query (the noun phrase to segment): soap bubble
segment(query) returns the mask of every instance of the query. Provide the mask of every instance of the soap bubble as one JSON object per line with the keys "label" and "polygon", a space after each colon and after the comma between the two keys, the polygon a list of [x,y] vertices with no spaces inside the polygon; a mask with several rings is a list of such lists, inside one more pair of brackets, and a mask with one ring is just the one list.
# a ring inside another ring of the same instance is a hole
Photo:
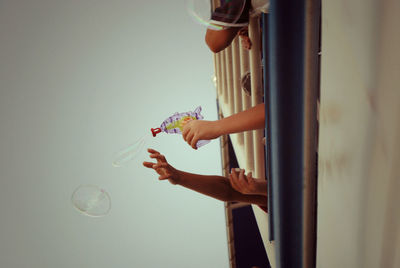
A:
{"label": "soap bubble", "polygon": [[227,27],[242,27],[247,25],[247,22],[239,22],[240,17],[245,9],[246,1],[221,0],[221,6],[214,6],[212,2],[217,2],[219,1],[203,0],[187,0],[187,8],[188,12],[193,19],[197,22],[208,27],[209,29],[216,30],[221,30]]}
{"label": "soap bubble", "polygon": [[109,194],[105,191],[99,187],[94,185],[80,185],[73,193],[71,199],[72,203],[77,210],[82,213],[88,216],[95,217],[101,217],[106,215],[110,211],[111,207],[111,200]]}
{"label": "soap bubble", "polygon": [[128,162],[136,158],[142,152],[144,147],[147,142],[147,141],[150,136],[146,135],[144,135],[144,136],[140,138],[135,142],[126,147],[118,152],[115,157],[115,159],[113,162],[113,166],[116,167],[120,167],[127,163]]}

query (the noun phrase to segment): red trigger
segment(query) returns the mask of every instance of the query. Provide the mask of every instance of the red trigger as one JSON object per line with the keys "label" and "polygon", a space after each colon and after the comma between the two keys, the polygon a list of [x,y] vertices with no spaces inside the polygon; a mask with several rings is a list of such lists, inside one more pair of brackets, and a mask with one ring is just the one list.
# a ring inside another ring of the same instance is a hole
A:
{"label": "red trigger", "polygon": [[156,134],[160,133],[162,130],[159,128],[151,128],[151,130],[153,137],[156,137]]}

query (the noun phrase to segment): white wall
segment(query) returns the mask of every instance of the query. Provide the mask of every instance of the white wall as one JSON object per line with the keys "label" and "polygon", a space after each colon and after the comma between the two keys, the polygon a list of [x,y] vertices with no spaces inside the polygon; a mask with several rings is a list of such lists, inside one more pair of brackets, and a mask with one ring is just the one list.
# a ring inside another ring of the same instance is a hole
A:
{"label": "white wall", "polygon": [[[211,82],[213,69],[212,55],[204,44],[204,29],[192,21],[187,14],[182,1],[130,1],[82,0],[64,1],[42,0],[1,0],[0,5],[0,239],[0,267],[14,268],[75,267],[228,267],[228,261],[223,204],[219,202],[157,180],[157,175],[141,166],[144,154],[139,161],[120,169],[112,168],[113,154],[160,123],[173,112],[193,110],[198,105],[202,105],[206,119],[216,119],[215,90]],[[187,146],[180,137],[165,134],[152,141],[150,145],[159,150],[178,168],[198,173],[219,174],[221,169],[218,140],[196,151]],[[70,197],[75,188],[86,183],[98,184],[111,194],[112,206],[110,214],[102,218],[95,219],[83,216],[72,208]]]}
{"label": "white wall", "polygon": [[398,192],[400,188],[400,142],[400,75],[400,54],[398,50],[400,46],[400,2],[393,0],[380,1],[341,0],[339,1],[322,1],[322,59],[319,152],[317,251],[317,267],[400,267],[400,196]]}

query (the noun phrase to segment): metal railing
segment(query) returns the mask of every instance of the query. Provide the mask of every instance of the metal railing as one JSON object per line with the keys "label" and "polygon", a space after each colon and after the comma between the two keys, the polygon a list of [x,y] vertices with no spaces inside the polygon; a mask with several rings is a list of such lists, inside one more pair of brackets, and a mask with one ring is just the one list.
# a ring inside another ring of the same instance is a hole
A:
{"label": "metal railing", "polygon": [[[249,37],[253,45],[249,51],[242,46],[239,35],[234,39],[230,46],[218,53],[214,54],[214,62],[217,90],[217,95],[220,117],[226,117],[249,109],[263,102],[263,75],[260,20],[260,16],[255,16],[250,18],[249,27]],[[248,131],[228,135],[232,143],[239,166],[248,172],[252,172],[254,177],[259,178],[265,178],[265,158],[264,129]],[[272,268],[274,264],[275,255],[272,242],[267,242],[268,238],[267,214],[260,210],[257,218],[257,211],[255,213],[260,233],[264,234],[263,239]],[[228,202],[225,207],[226,213],[228,244],[231,267],[235,267],[235,257],[232,227],[232,210],[237,204],[233,205]],[[221,149],[223,161],[224,175],[228,175],[227,163],[225,163],[227,137],[221,138]],[[250,80],[251,96],[247,95],[242,86],[242,78],[250,72]]]}
{"label": "metal railing", "polygon": [[[295,2],[271,0],[271,8],[274,12],[269,16],[268,27],[264,24],[264,44],[269,43],[263,49],[264,55],[260,46],[260,17],[250,17],[249,36],[252,43],[251,50],[245,50],[237,36],[229,47],[214,55],[218,102],[221,117],[227,117],[255,106],[264,101],[262,94],[264,87],[263,82],[269,84],[265,99],[267,110],[266,122],[268,126],[267,131],[269,149],[268,160],[269,214],[259,213],[254,208],[255,214],[267,253],[271,267],[315,267],[315,246],[316,170],[316,103],[318,87],[318,58],[319,0],[307,0]],[[252,172],[256,178],[266,178],[264,135],[263,129],[230,135],[236,158],[240,167]],[[250,72],[251,97],[245,94],[241,86],[242,76]],[[264,65],[264,82],[263,77],[262,57],[268,55],[268,71]],[[228,202],[226,207],[228,224],[231,208]],[[228,235],[228,244],[233,247],[232,237]],[[234,250],[230,256],[234,260]]]}
{"label": "metal railing", "polygon": [[[250,19],[249,31],[249,35],[252,42],[252,48],[250,51],[243,48],[238,37],[236,37],[229,47],[214,56],[216,70],[215,71],[217,82],[217,89],[219,106],[224,118],[255,106],[263,102],[262,92],[263,88],[262,79],[262,66],[260,42],[260,34],[259,17],[255,17]],[[263,130],[247,131],[243,133],[230,134],[233,145],[240,167],[253,172],[254,176],[258,178],[265,178],[264,155]],[[250,72],[251,86],[251,97],[246,95],[241,86],[242,76],[248,72]]]}

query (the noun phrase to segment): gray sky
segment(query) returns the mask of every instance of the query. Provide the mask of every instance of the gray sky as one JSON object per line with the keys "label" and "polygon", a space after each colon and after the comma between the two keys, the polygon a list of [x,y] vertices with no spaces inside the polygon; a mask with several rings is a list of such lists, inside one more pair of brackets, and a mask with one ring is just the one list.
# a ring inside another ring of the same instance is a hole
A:
{"label": "gray sky", "polygon": [[[152,127],[158,127],[162,121],[173,113],[192,110],[202,104],[205,119],[216,120],[215,90],[211,82],[213,71],[212,55],[204,43],[204,28],[194,23],[185,12],[184,1],[127,1],[85,0],[65,1],[43,0],[0,0],[0,227],[0,267],[10,268],[39,267],[228,267],[228,261],[223,203],[157,180],[155,173],[142,167],[141,162],[147,158],[143,153],[139,160],[121,168],[115,168],[111,165],[114,153],[144,134]],[[160,150],[175,167],[191,172],[206,174],[220,174],[219,141],[215,141],[196,151],[185,144],[180,136],[161,134],[147,146]],[[96,184],[107,190],[112,197],[112,210],[104,218],[88,218],[74,210],[70,201],[71,193],[81,184]]]}

